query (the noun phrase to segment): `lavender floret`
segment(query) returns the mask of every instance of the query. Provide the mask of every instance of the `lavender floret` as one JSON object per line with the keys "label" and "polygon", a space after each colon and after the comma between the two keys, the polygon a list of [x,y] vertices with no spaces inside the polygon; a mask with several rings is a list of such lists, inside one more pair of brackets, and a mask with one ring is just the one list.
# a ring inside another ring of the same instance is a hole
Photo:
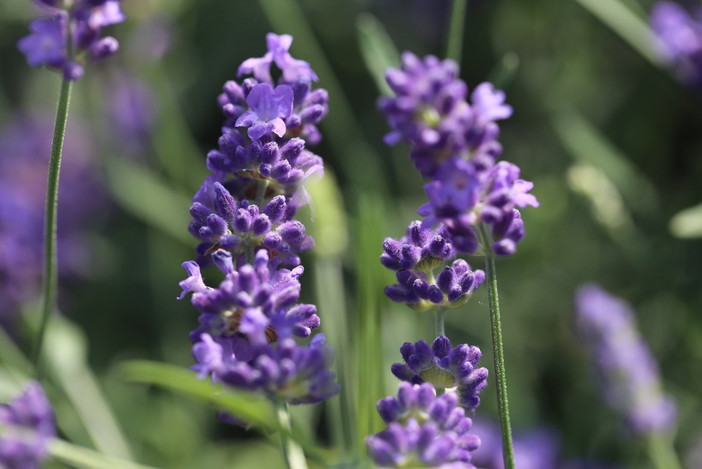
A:
{"label": "lavender floret", "polygon": [[599,286],[590,284],[580,288],[576,295],[576,322],[577,330],[592,356],[604,399],[611,407],[620,412],[633,432],[644,435],[668,431],[675,426],[677,418],[677,410],[675,402],[672,397],[662,392],[658,366],[647,345],[635,326],[635,314],[626,302],[609,294]]}
{"label": "lavender floret", "polygon": [[378,401],[377,406],[379,414],[388,425],[388,429],[367,437],[366,444],[370,455],[377,464],[383,467],[414,467],[475,468],[471,463],[471,452],[479,447],[480,439],[475,435],[469,433],[472,423],[470,418],[466,417],[464,409],[458,406],[458,400],[455,394],[447,393],[437,397],[434,388],[428,384],[415,385],[407,383],[401,383],[398,390],[398,398],[391,396]]}
{"label": "lavender floret", "polygon": [[413,344],[409,342],[404,343],[400,350],[405,363],[396,363],[391,366],[392,373],[399,379],[414,384],[429,383],[437,389],[448,389],[455,388],[459,398],[459,405],[469,410],[475,410],[480,402],[479,394],[487,385],[488,370],[484,367],[476,368],[482,354],[478,347],[462,344],[453,348],[449,339],[444,334],[436,338],[431,347],[425,341],[421,340]]}
{"label": "lavender floret", "polygon": [[0,466],[15,469],[37,469],[41,461],[47,457],[47,447],[51,439],[56,436],[53,410],[40,385],[36,382],[30,382],[21,395],[8,404],[0,404],[0,426],[2,430],[0,434]]}

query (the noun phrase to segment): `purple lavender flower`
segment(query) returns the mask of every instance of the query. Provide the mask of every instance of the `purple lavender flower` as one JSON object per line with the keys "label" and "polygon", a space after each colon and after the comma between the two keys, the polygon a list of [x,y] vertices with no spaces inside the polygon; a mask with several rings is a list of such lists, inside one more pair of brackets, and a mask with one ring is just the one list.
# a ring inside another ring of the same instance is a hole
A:
{"label": "purple lavender flower", "polygon": [[258,81],[272,83],[270,67],[274,62],[282,72],[282,79],[286,82],[292,83],[302,80],[313,81],[317,81],[317,77],[307,62],[295,59],[289,54],[289,50],[293,41],[293,37],[286,34],[278,35],[270,33],[266,36],[268,52],[262,58],[252,58],[248,59],[241,64],[238,71],[239,76],[246,74],[253,74]]}
{"label": "purple lavender flower", "polygon": [[292,339],[288,338],[273,344],[266,344],[255,347],[253,355],[247,360],[240,359],[235,352],[236,345],[231,337],[221,336],[214,338],[204,332],[193,348],[193,354],[197,362],[193,369],[198,372],[200,379],[210,375],[214,382],[221,382],[227,385],[262,393],[272,400],[283,400],[291,404],[308,404],[320,402],[338,393],[340,389],[339,385],[335,380],[335,373],[330,370],[331,362],[331,351],[324,346],[325,338],[323,334],[316,335],[307,347],[299,345]]}
{"label": "purple lavender flower", "polygon": [[253,87],[246,97],[246,102],[251,109],[244,112],[235,123],[236,127],[249,127],[248,134],[253,141],[257,141],[262,137],[273,132],[279,137],[283,137],[286,131],[285,119],[291,115],[293,100],[293,92],[289,85],[279,85],[274,89],[267,83],[259,83]]}
{"label": "purple lavender flower", "polygon": [[457,308],[469,300],[474,291],[478,289],[485,279],[485,272],[478,270],[473,271],[464,259],[456,259],[452,264],[445,267],[434,280],[433,273],[422,270],[401,270],[397,272],[396,277],[398,283],[385,287],[385,295],[393,301],[404,304],[417,311],[425,311],[436,307],[449,308]]}
{"label": "purple lavender flower", "polygon": [[453,348],[449,339],[443,334],[436,338],[431,347],[423,339],[414,344],[409,342],[404,343],[400,350],[404,363],[396,363],[392,365],[392,373],[399,379],[413,384],[430,383],[437,389],[455,388],[459,398],[459,405],[469,410],[475,410],[480,402],[479,394],[487,385],[488,370],[484,368],[476,368],[482,354],[478,347],[462,344]]}
{"label": "purple lavender flower", "polygon": [[282,269],[276,270],[270,265],[268,252],[258,251],[253,265],[246,264],[235,270],[231,254],[223,250],[217,250],[213,255],[215,264],[226,276],[217,289],[204,285],[198,264],[191,261],[182,264],[190,276],[179,284],[183,289],[180,299],[192,291],[192,304],[202,313],[199,320],[200,326],[190,334],[193,341],[198,341],[203,333],[208,333],[214,337],[231,336],[241,346],[236,349],[237,354],[248,360],[250,353],[245,353],[253,344],[258,345],[278,341],[292,336],[306,337],[320,325],[315,306],[307,304],[295,304],[299,298],[301,288],[298,278],[304,270],[301,265],[292,270]]}
{"label": "purple lavender flower", "polygon": [[40,461],[47,457],[47,447],[50,440],[56,436],[53,411],[40,385],[35,382],[30,382],[22,394],[8,404],[0,404],[0,449],[0,466],[15,469],[38,469]]}
{"label": "purple lavender flower", "polygon": [[428,384],[415,385],[407,383],[401,383],[398,390],[398,397],[389,396],[378,401],[377,406],[379,414],[388,425],[388,429],[370,436],[366,440],[367,448],[374,461],[382,467],[412,467],[475,468],[471,463],[471,453],[480,446],[480,438],[467,432],[471,429],[471,419],[465,416],[464,408],[458,406],[458,399],[454,393],[446,393],[437,397],[434,388]]}
{"label": "purple lavender flower", "polygon": [[654,6],[651,13],[650,22],[657,39],[656,47],[660,55],[667,61],[671,63],[682,80],[693,85],[702,85],[702,9],[698,5],[690,15],[681,5],[668,1],[659,1]]}
{"label": "purple lavender flower", "polygon": [[[50,118],[17,115],[11,117],[8,124],[0,129],[0,280],[0,296],[4,299],[0,304],[0,324],[11,327],[23,303],[37,295],[40,289],[42,260],[46,169],[50,150],[52,127]],[[90,268],[89,231],[99,218],[97,214],[105,209],[102,187],[92,157],[94,150],[90,144],[90,139],[74,121],[70,124],[63,152],[68,156],[62,168],[62,178],[60,184],[62,196],[59,201],[60,216],[58,229],[59,261],[60,275],[78,277],[86,275]]]}
{"label": "purple lavender flower", "polygon": [[428,227],[440,222],[445,225],[457,251],[470,254],[476,251],[478,246],[475,228],[479,223],[485,223],[491,226],[495,243],[492,248],[496,254],[503,255],[513,254],[516,249],[516,244],[523,236],[523,224],[519,213],[514,207],[539,206],[535,196],[528,192],[534,187],[532,183],[519,178],[520,170],[516,165],[503,160],[486,170],[480,170],[474,162],[454,159],[447,162],[437,174],[437,178],[424,186],[429,201],[418,209],[418,213],[426,217],[423,224]]}
{"label": "purple lavender flower", "polygon": [[[65,78],[76,81],[83,76],[85,61],[103,59],[116,52],[120,44],[112,37],[100,37],[102,28],[122,22],[125,18],[120,8],[119,0],[78,0],[69,5],[59,1],[44,1],[39,4],[50,16],[36,19],[30,25],[31,34],[18,40],[18,47],[25,55],[30,66],[39,67],[43,65],[61,72]],[[72,43],[69,48],[68,39],[70,30]]]}
{"label": "purple lavender flower", "polygon": [[380,258],[381,263],[386,267],[392,270],[421,270],[432,269],[455,256],[455,251],[451,243],[451,239],[443,225],[432,231],[423,227],[420,221],[412,221],[408,227],[406,236],[398,240],[386,238],[383,244],[384,251]]}
{"label": "purple lavender flower", "polygon": [[590,284],[580,288],[576,295],[576,327],[584,343],[591,352],[604,400],[613,408],[622,414],[631,430],[638,434],[643,435],[670,430],[676,423],[677,412],[675,403],[671,396],[662,393],[658,367],[645,342],[636,328],[634,314],[629,305],[622,300],[611,295],[597,285]]}
{"label": "purple lavender flower", "polygon": [[385,138],[386,143],[393,145],[404,140],[412,145],[411,156],[417,168],[424,177],[432,179],[444,162],[450,158],[474,159],[484,165],[492,164],[501,151],[501,146],[496,140],[500,131],[494,121],[510,117],[513,109],[504,103],[504,93],[496,90],[488,83],[480,84],[471,95],[473,106],[466,101],[467,86],[458,76],[458,68],[455,62],[448,60],[441,61],[432,55],[421,59],[408,51],[402,54],[402,69],[389,69],[385,77],[396,97],[384,97],[379,100],[379,106],[393,130]]}
{"label": "purple lavender flower", "polygon": [[266,249],[275,254],[274,259],[276,265],[282,263],[293,267],[301,263],[298,254],[313,248],[314,240],[307,234],[304,226],[301,222],[291,219],[295,209],[288,203],[283,195],[275,196],[262,208],[245,200],[239,203],[223,185],[208,178],[196,197],[190,210],[193,220],[189,227],[190,232],[202,241],[197,250],[200,255],[198,262],[203,265],[209,263],[209,255],[217,249],[226,249],[236,257],[246,252],[254,252],[260,249]]}

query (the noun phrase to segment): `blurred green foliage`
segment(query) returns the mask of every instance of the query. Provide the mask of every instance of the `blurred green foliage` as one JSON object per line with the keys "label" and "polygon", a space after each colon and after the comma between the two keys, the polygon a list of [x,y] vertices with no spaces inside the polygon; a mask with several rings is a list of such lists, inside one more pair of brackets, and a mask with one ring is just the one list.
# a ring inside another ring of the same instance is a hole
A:
{"label": "blurred green foliage", "polygon": [[[83,446],[162,468],[283,467],[276,444],[260,432],[250,432],[218,422],[213,407],[199,400],[125,380],[122,363],[136,358],[188,368],[192,363],[187,333],[196,325],[196,313],[187,301],[177,301],[182,262],[192,258],[195,241],[187,235],[188,201],[205,176],[205,154],[216,145],[222,120],[215,98],[245,58],[263,54],[266,31],[294,34],[293,56],[309,61],[330,93],[330,112],[322,128],[325,140],[315,149],[335,176],[310,191],[317,202],[307,215],[320,248],[304,256],[303,298],[319,304],[322,328],[335,348],[344,394],[323,406],[294,409],[293,419],[306,439],[318,438],[329,457],[312,459],[313,468],[346,461],[364,463],[363,436],[380,429],[374,401],[396,391],[389,365],[399,360],[402,342],[433,339],[432,318],[391,303],[381,292],[394,278],[378,261],[384,236],[401,237],[423,199],[422,183],[402,148],[386,148],[381,140],[388,127],[375,108],[382,64],[394,61],[394,49],[444,56],[451,4],[446,0],[261,0],[257,2],[200,0],[125,1],[128,22],[113,28],[123,47],[111,60],[91,66],[75,88],[70,119],[87,127],[98,144],[109,201],[109,220],[94,238],[95,270],[87,280],[62,283],[60,303],[75,335],[49,346],[56,355],[48,393],[56,404],[62,435]],[[592,280],[633,303],[641,328],[660,364],[666,390],[675,396],[681,412],[676,448],[682,456],[702,444],[702,250],[699,207],[675,214],[702,201],[702,95],[682,85],[651,55],[643,19],[652,1],[468,1],[462,52],[462,76],[471,87],[490,77],[498,77],[516,114],[502,125],[503,156],[521,166],[523,178],[534,181],[541,208],[524,210],[527,236],[514,257],[497,262],[513,420],[516,433],[547,425],[559,431],[564,457],[586,457],[630,467],[648,467],[642,447],[601,402],[593,374],[571,328],[572,292],[581,283]],[[0,3],[0,124],[28,112],[52,115],[60,82],[56,74],[29,69],[14,45],[35,13],[27,0],[5,0]],[[156,120],[145,142],[135,148],[118,138],[108,118],[110,84],[126,74],[146,83],[154,99]],[[468,305],[447,315],[447,333],[454,343],[467,342],[484,350],[483,364],[492,370],[487,294],[481,290]],[[27,351],[27,334],[18,336],[18,350],[9,337],[0,337],[0,387],[5,395],[27,370],[20,353]],[[105,413],[90,423],[77,401],[88,388]],[[145,54],[157,28],[165,28],[170,44],[162,59]],[[494,385],[485,389],[478,416],[496,416]],[[147,369],[133,365],[131,375],[142,382]],[[55,461],[47,467],[67,467]]]}

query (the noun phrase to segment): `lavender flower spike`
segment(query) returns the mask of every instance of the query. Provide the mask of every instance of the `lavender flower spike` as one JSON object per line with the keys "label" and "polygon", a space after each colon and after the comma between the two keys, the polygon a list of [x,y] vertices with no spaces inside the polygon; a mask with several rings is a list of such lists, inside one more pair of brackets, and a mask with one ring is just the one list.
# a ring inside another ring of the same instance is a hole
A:
{"label": "lavender flower spike", "polygon": [[399,379],[416,384],[427,382],[433,385],[437,389],[446,389],[455,388],[459,396],[459,405],[469,410],[475,410],[480,402],[479,394],[487,385],[488,370],[484,367],[476,368],[482,354],[478,347],[462,344],[453,348],[450,341],[444,334],[435,339],[431,347],[422,340],[415,343],[406,342],[400,349],[405,364],[395,363],[391,368],[394,375]]}
{"label": "lavender flower spike", "polygon": [[434,388],[428,384],[414,385],[407,383],[400,383],[397,398],[392,396],[379,400],[377,406],[379,414],[388,425],[387,429],[368,437],[366,442],[369,453],[375,462],[382,467],[405,468],[427,467],[442,468],[476,468],[471,463],[471,452],[479,448],[480,440],[476,435],[468,433],[472,424],[471,419],[465,416],[465,410],[457,405],[458,398],[452,393],[446,393],[437,397]]}
{"label": "lavender flower spike", "polygon": [[631,430],[638,434],[645,435],[670,430],[676,423],[677,412],[674,400],[662,392],[658,367],[648,347],[636,328],[634,313],[628,304],[610,294],[597,285],[590,284],[581,287],[576,294],[576,323],[577,329],[592,356],[604,399],[609,405],[622,414]]}
{"label": "lavender flower spike", "polygon": [[35,382],[30,382],[21,395],[8,404],[0,404],[0,466],[4,468],[21,469],[38,469],[41,461],[47,457],[47,447],[49,440],[56,436],[53,411],[40,385]]}
{"label": "lavender flower spike", "polygon": [[292,111],[293,99],[293,91],[288,85],[280,85],[273,89],[268,83],[261,83],[253,87],[246,98],[246,102],[251,108],[239,117],[235,125],[239,127],[249,127],[248,134],[251,139],[255,141],[272,132],[282,138],[286,131],[286,127],[284,119],[288,117]]}
{"label": "lavender flower spike", "polygon": [[[120,8],[120,0],[80,0],[70,3],[43,0],[37,4],[51,16],[36,19],[30,25],[31,34],[18,40],[18,47],[25,55],[29,64],[34,67],[46,66],[60,71],[66,79],[74,81],[82,77],[85,63],[89,61],[101,60],[116,52],[120,44],[112,37],[100,37],[101,28],[125,21],[125,17]],[[71,44],[68,43],[70,36]]]}

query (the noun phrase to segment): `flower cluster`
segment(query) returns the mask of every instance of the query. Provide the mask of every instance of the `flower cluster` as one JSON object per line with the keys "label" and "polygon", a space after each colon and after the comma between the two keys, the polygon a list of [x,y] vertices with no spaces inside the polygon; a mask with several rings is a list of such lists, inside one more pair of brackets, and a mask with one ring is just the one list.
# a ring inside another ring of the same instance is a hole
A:
{"label": "flower cluster", "polygon": [[25,388],[23,393],[8,404],[0,404],[0,467],[23,469],[35,469],[39,467],[39,462],[46,458],[48,443],[56,434],[53,411],[40,385],[34,381]]}
{"label": "flower cluster", "polygon": [[[435,278],[434,269],[460,254],[473,254],[490,250],[499,255],[512,255],[524,234],[524,226],[519,208],[539,205],[531,191],[533,184],[520,178],[520,169],[512,163],[497,160],[502,151],[497,121],[511,117],[512,108],[505,103],[505,94],[488,83],[479,84],[470,95],[471,103],[467,101],[468,87],[458,76],[458,68],[455,62],[430,56],[421,59],[406,51],[402,56],[402,69],[389,69],[385,78],[396,96],[380,98],[379,105],[392,130],[385,139],[390,145],[403,141],[411,145],[410,155],[420,173],[430,181],[424,187],[428,200],[417,211],[425,219],[411,223],[406,236],[399,240],[385,239],[381,263],[397,272],[397,284],[387,287],[385,291],[389,298],[421,311],[436,307],[453,308],[462,305],[484,280],[485,274],[481,270],[472,271],[466,261],[458,260],[447,266]],[[490,240],[481,238],[481,228],[483,224],[489,231]]]}
{"label": "flower cluster", "polygon": [[[0,130],[0,280],[0,295],[4,299],[0,304],[0,324],[10,327],[24,302],[34,297],[40,289],[41,278],[45,193],[44,186],[52,131],[51,121],[43,116],[13,115]],[[79,276],[90,270],[90,253],[88,239],[91,223],[95,222],[99,210],[105,211],[104,194],[95,163],[92,159],[93,151],[89,136],[73,121],[64,146],[64,152],[68,157],[62,166],[61,193],[59,204],[61,215],[58,228],[59,258],[59,274],[63,276]]]}
{"label": "flower cluster", "polygon": [[505,103],[505,94],[488,83],[479,84],[471,94],[471,104],[467,100],[468,86],[458,78],[458,66],[451,60],[440,61],[432,55],[421,59],[406,51],[402,56],[402,69],[389,69],[385,78],[396,96],[380,98],[379,106],[393,130],[386,136],[386,143],[393,144],[404,141],[410,144],[412,158],[421,175],[431,181],[424,186],[429,201],[417,212],[425,218],[422,223],[425,227],[438,226],[447,234],[455,252],[469,254],[477,252],[480,246],[477,229],[481,223],[491,227],[493,244],[482,249],[492,249],[498,255],[512,255],[524,233],[523,223],[517,207],[538,206],[536,198],[529,193],[534,184],[520,179],[520,170],[516,165],[506,162],[496,162],[503,149],[498,141],[499,129],[496,121],[511,117],[512,108]]}
{"label": "flower cluster", "polygon": [[693,85],[702,85],[702,9],[698,5],[692,14],[688,13],[681,5],[668,1],[660,1],[655,4],[651,13],[650,22],[656,36],[657,41],[656,46],[660,55],[667,61],[671,63],[682,80]]}
{"label": "flower cluster", "polygon": [[404,343],[400,350],[405,364],[397,363],[392,366],[391,371],[397,378],[414,384],[429,383],[437,389],[455,389],[459,399],[459,405],[469,410],[474,410],[481,403],[478,395],[487,385],[488,370],[482,367],[476,368],[482,354],[478,347],[462,344],[453,348],[449,339],[444,334],[436,338],[431,347],[425,341],[421,340],[413,344],[409,342]]}
{"label": "flower cluster", "polygon": [[20,39],[17,46],[24,53],[29,64],[34,67],[46,66],[58,70],[67,80],[79,80],[83,75],[85,62],[103,59],[115,53],[119,46],[117,40],[110,36],[101,37],[102,28],[124,21],[125,17],[120,8],[120,0],[77,0],[70,2],[62,0],[38,0],[37,4],[49,15],[34,20],[30,25],[31,34]]}
{"label": "flower cluster", "polygon": [[434,387],[428,384],[418,384],[400,383],[397,397],[390,396],[378,401],[377,408],[380,415],[389,428],[367,438],[366,442],[370,455],[379,466],[402,468],[418,467],[453,468],[475,468],[471,463],[471,454],[480,444],[480,439],[475,435],[469,433],[473,421],[465,415],[465,410],[458,405],[458,399],[454,393],[447,393],[437,397]]}
{"label": "flower cluster", "polygon": [[[311,89],[311,82],[318,79],[307,62],[295,59],[289,53],[292,36],[271,34],[267,35],[268,51],[263,57],[245,60],[239,68],[239,74],[253,74],[241,82],[227,81],[219,101],[226,119],[217,149],[208,153],[207,164],[211,172],[193,199],[189,231],[202,242],[197,249],[197,260],[183,263],[189,276],[179,284],[183,290],[181,298],[192,292],[192,303],[200,313],[199,326],[190,335],[197,364],[193,367],[201,378],[210,377],[213,381],[258,392],[273,400],[295,404],[319,402],[340,391],[331,366],[331,354],[321,334],[312,338],[308,345],[299,344],[294,338],[307,338],[321,323],[314,305],[298,303],[301,287],[298,279],[304,270],[298,254],[312,248],[314,243],[301,222],[294,219],[297,210],[308,201],[303,183],[310,175],[323,173],[322,159],[305,148],[321,138],[316,126],[327,111],[327,92]],[[200,269],[213,263],[224,277],[217,287],[206,285]],[[275,81],[270,69],[274,63],[280,71]]]}
{"label": "flower cluster", "polygon": [[628,304],[595,285],[585,285],[579,289],[576,295],[576,325],[584,343],[590,351],[596,368],[598,379],[605,401],[624,416],[631,430],[639,434],[646,435],[671,429],[676,423],[677,412],[675,403],[671,397],[662,393],[658,367],[644,340],[640,335],[635,325],[635,315]]}

